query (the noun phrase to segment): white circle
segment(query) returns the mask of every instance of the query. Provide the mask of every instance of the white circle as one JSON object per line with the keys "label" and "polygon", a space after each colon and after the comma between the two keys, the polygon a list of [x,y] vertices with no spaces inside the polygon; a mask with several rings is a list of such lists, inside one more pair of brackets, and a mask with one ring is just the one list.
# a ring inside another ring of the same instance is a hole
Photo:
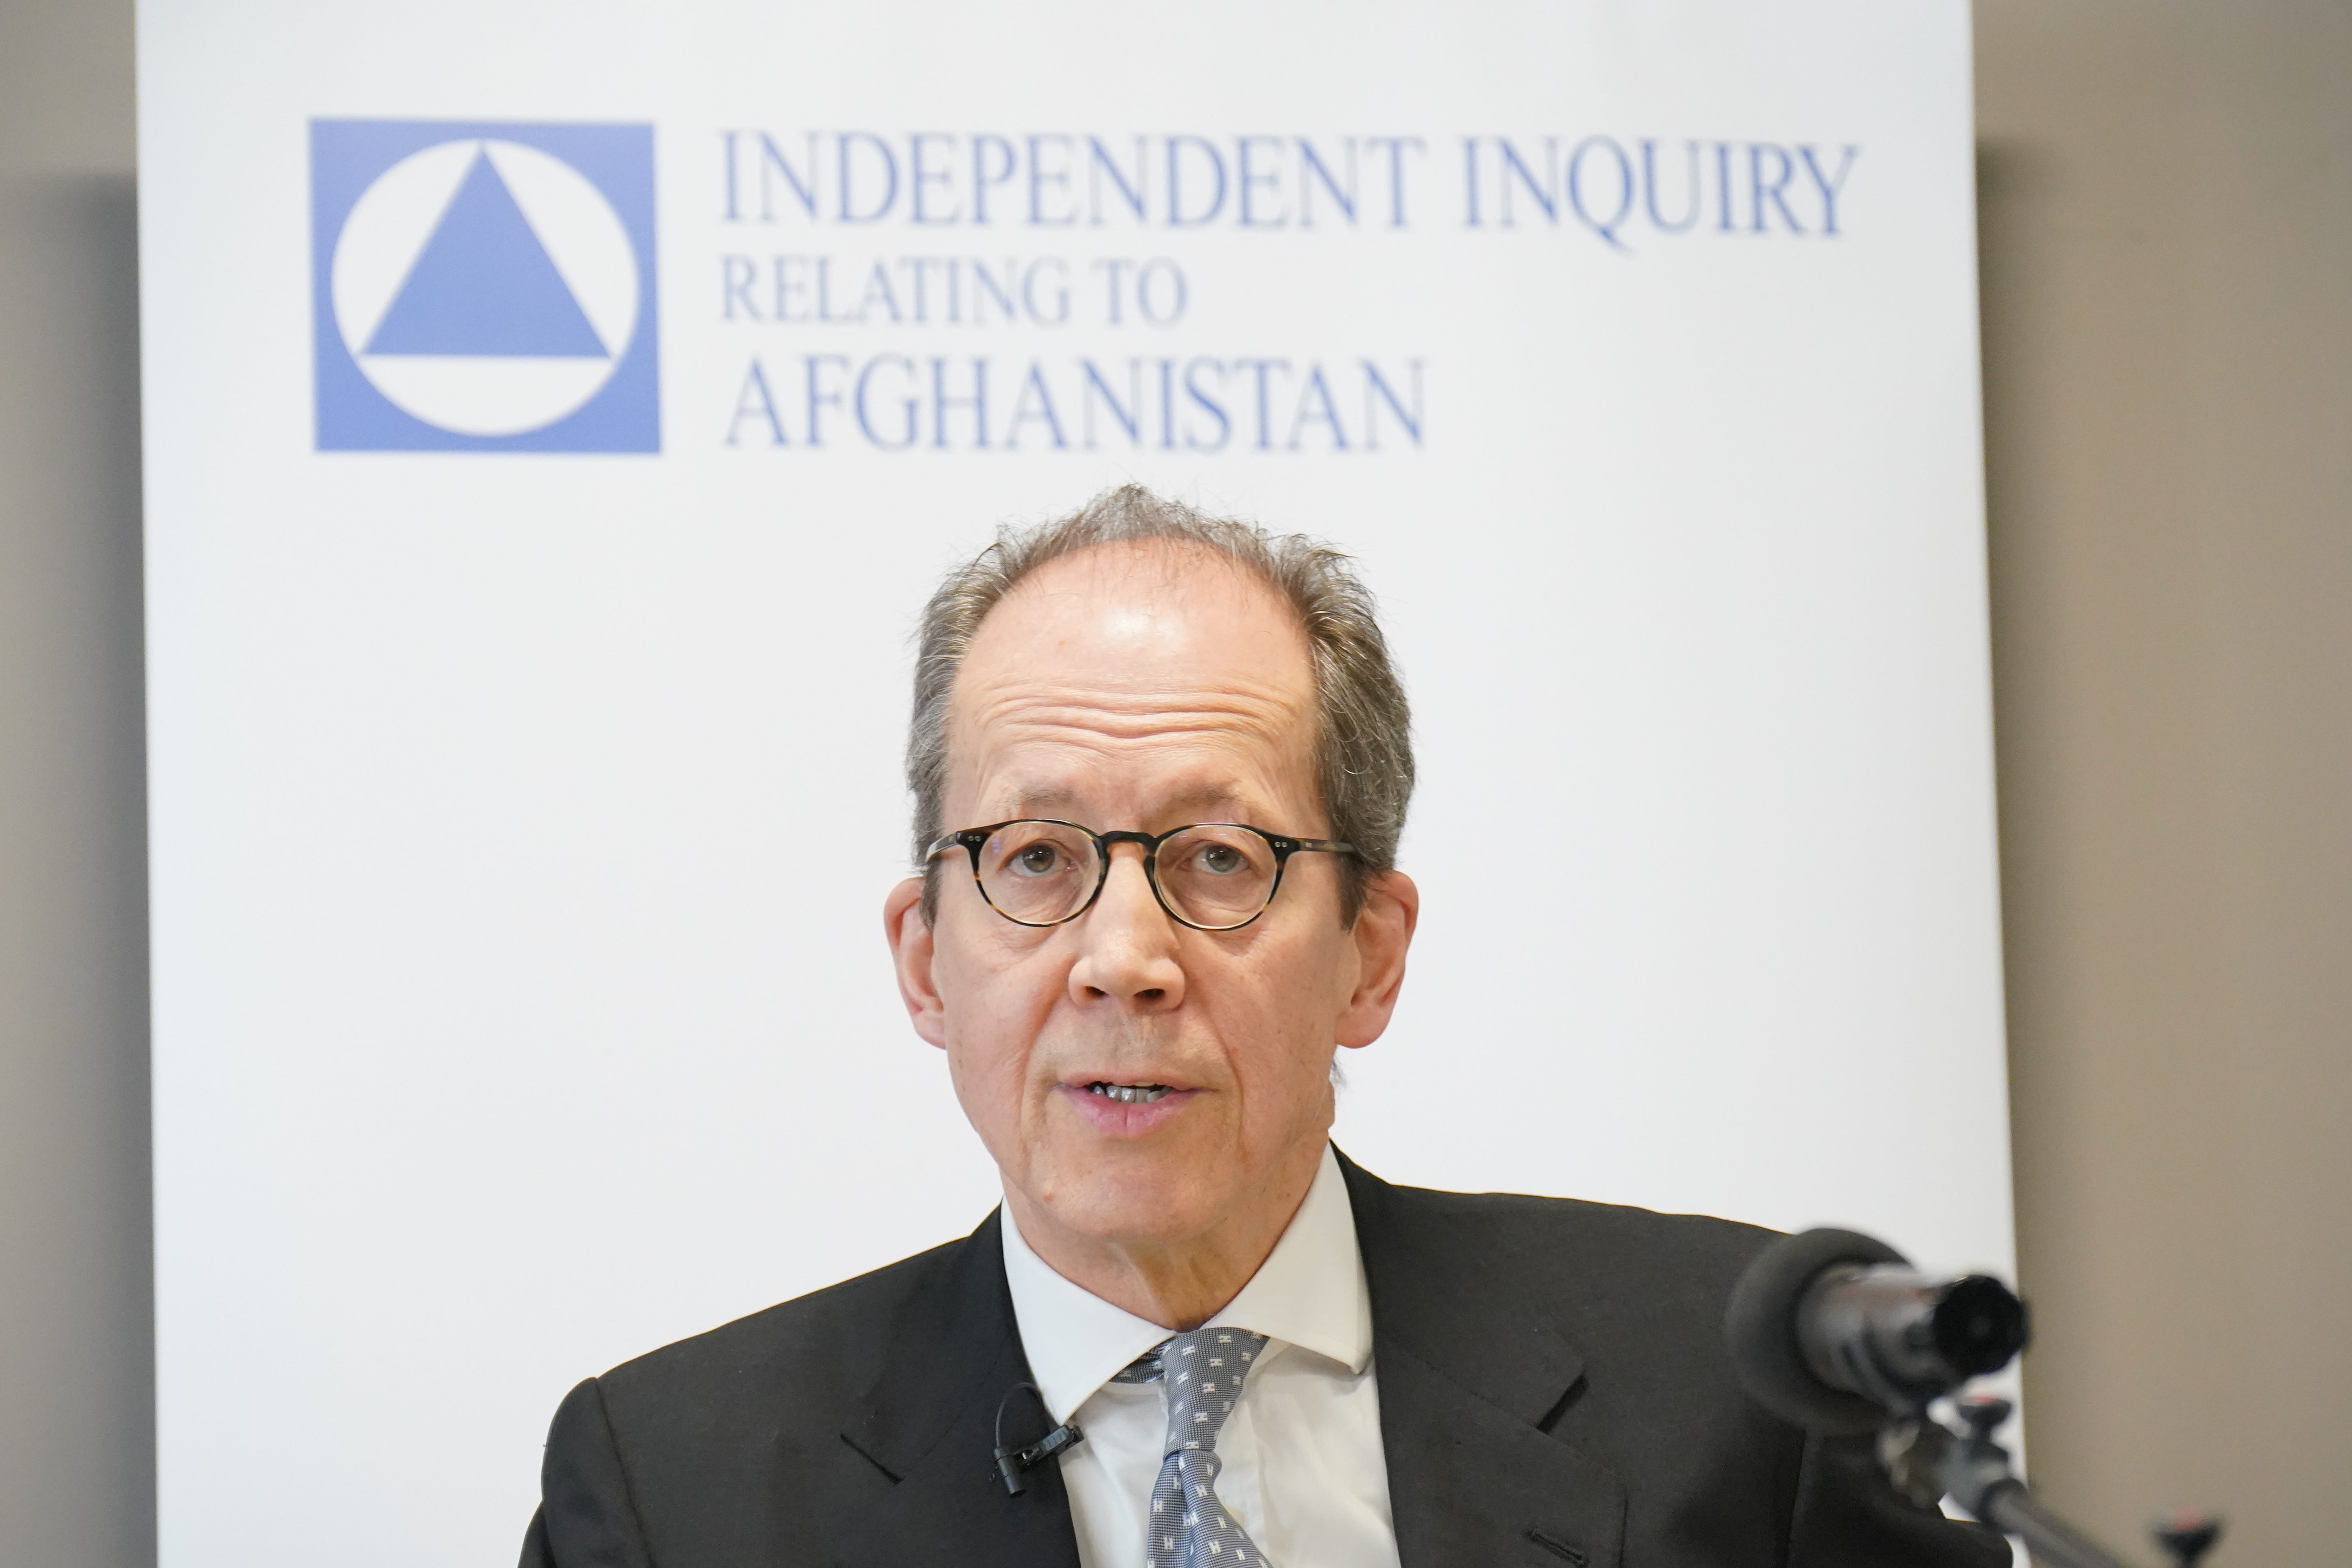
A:
{"label": "white circle", "polygon": [[[604,385],[626,353],[637,323],[639,277],[627,231],[605,196],[572,166],[540,150],[509,141],[468,139],[435,144],[393,164],[363,192],[344,221],[331,269],[331,290],[338,330],[356,365],[382,395],[410,416],[451,433],[485,437],[512,436],[540,429],[578,410]],[[363,352],[478,155],[487,155],[607,353],[604,357],[369,354]]]}

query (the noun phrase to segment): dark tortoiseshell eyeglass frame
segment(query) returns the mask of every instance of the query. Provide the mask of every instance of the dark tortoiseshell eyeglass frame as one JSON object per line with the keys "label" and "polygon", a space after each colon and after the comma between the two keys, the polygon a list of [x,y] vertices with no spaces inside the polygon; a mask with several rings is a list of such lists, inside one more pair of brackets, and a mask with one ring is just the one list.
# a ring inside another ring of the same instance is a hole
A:
{"label": "dark tortoiseshell eyeglass frame", "polygon": [[[1354,854],[1354,847],[1347,842],[1288,836],[1238,822],[1185,824],[1157,836],[1127,829],[1099,833],[1076,823],[1048,818],[1018,818],[944,834],[929,847],[926,861],[961,847],[970,856],[975,887],[992,910],[1011,922],[1034,929],[1045,929],[1073,921],[1087,913],[1099,899],[1111,866],[1111,847],[1130,843],[1142,848],[1145,875],[1156,900],[1171,920],[1190,929],[1209,931],[1236,931],[1259,919],[1279,890],[1290,857],[1302,852]],[[1084,900],[1067,913],[1050,921],[1026,921],[1007,911],[990,896],[982,876],[982,851],[994,835],[1024,823],[1071,829],[1092,842],[1097,858],[1095,882]],[[1205,827],[1248,832],[1265,842],[1276,865],[1264,901],[1244,920],[1211,925],[1187,917],[1172,905],[1159,879],[1160,847],[1183,835]]]}

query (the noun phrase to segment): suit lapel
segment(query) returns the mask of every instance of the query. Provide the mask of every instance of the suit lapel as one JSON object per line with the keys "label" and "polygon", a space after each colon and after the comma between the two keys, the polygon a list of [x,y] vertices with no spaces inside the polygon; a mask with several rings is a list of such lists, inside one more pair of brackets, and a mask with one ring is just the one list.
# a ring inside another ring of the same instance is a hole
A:
{"label": "suit lapel", "polygon": [[1370,1291],[1382,1430],[1395,1529],[1403,1568],[1462,1564],[1612,1568],[1619,1562],[1626,1502],[1625,1486],[1609,1468],[1547,1434],[1583,1377],[1582,1357],[1555,1327],[1542,1303],[1528,1300],[1505,1272],[1505,1263],[1437,1213],[1419,1214],[1408,1193],[1372,1177],[1341,1155]]}
{"label": "suit lapel", "polygon": [[[1000,1216],[993,1214],[942,1263],[933,1284],[914,1293],[890,1330],[890,1362],[841,1436],[897,1484],[853,1526],[856,1550],[845,1564],[956,1564],[958,1568],[1078,1568],[1068,1500],[1056,1464],[1030,1470],[1023,1496],[1008,1496],[992,1463],[995,1416],[1001,1401],[1030,1375],[1003,1273]],[[1048,1425],[1034,1399],[1024,1394],[1004,1405],[1004,1437],[1013,1445],[1036,1441]]]}

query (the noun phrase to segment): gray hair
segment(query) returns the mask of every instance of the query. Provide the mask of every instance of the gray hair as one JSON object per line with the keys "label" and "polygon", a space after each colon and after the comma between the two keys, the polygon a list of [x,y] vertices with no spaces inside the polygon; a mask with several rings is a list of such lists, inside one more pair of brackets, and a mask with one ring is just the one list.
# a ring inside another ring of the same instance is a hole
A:
{"label": "gray hair", "polygon": [[[955,679],[984,617],[1024,578],[1053,561],[1105,544],[1160,541],[1205,548],[1260,579],[1291,606],[1308,639],[1318,714],[1315,760],[1318,789],[1333,836],[1354,846],[1356,854],[1343,859],[1343,914],[1352,922],[1370,876],[1392,868],[1414,782],[1408,703],[1377,619],[1373,596],[1356,574],[1349,556],[1302,534],[1276,534],[1248,522],[1213,517],[1131,484],[1104,493],[1067,518],[1026,529],[1007,527],[971,561],[950,572],[925,607],[919,627],[906,775],[914,798],[914,852],[919,868],[945,826],[941,819],[949,771],[948,710]],[[925,893],[925,917],[935,913],[935,880]]]}

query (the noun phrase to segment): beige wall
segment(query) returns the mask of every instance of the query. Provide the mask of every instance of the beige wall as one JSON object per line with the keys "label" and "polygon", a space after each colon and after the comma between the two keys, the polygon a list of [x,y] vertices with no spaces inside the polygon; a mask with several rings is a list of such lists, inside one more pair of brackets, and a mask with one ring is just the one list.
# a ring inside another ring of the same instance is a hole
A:
{"label": "beige wall", "polygon": [[0,1563],[14,1568],[116,1568],[152,1561],[152,1497],[137,373],[130,5],[124,0],[0,0]]}
{"label": "beige wall", "polygon": [[[2168,1502],[2214,1503],[2238,1519],[2226,1565],[2321,1564],[2352,1557],[2336,1500],[2352,1466],[2352,4],[2343,0],[1979,0],[1979,56],[1991,539],[2022,1271],[2042,1330],[2029,1373],[2035,1477],[2053,1501],[2135,1546],[2146,1517]],[[0,1563],[131,1568],[152,1557],[129,7],[124,0],[0,0]]]}
{"label": "beige wall", "polygon": [[2352,6],[2342,0],[1978,0],[1980,191],[1994,627],[2021,1277],[2040,1315],[2027,1416],[2037,1481],[2053,1500],[2117,1538],[2135,1537],[2161,1503],[2212,1503],[2236,1522],[2223,1563],[2300,1565],[2352,1562]]}

